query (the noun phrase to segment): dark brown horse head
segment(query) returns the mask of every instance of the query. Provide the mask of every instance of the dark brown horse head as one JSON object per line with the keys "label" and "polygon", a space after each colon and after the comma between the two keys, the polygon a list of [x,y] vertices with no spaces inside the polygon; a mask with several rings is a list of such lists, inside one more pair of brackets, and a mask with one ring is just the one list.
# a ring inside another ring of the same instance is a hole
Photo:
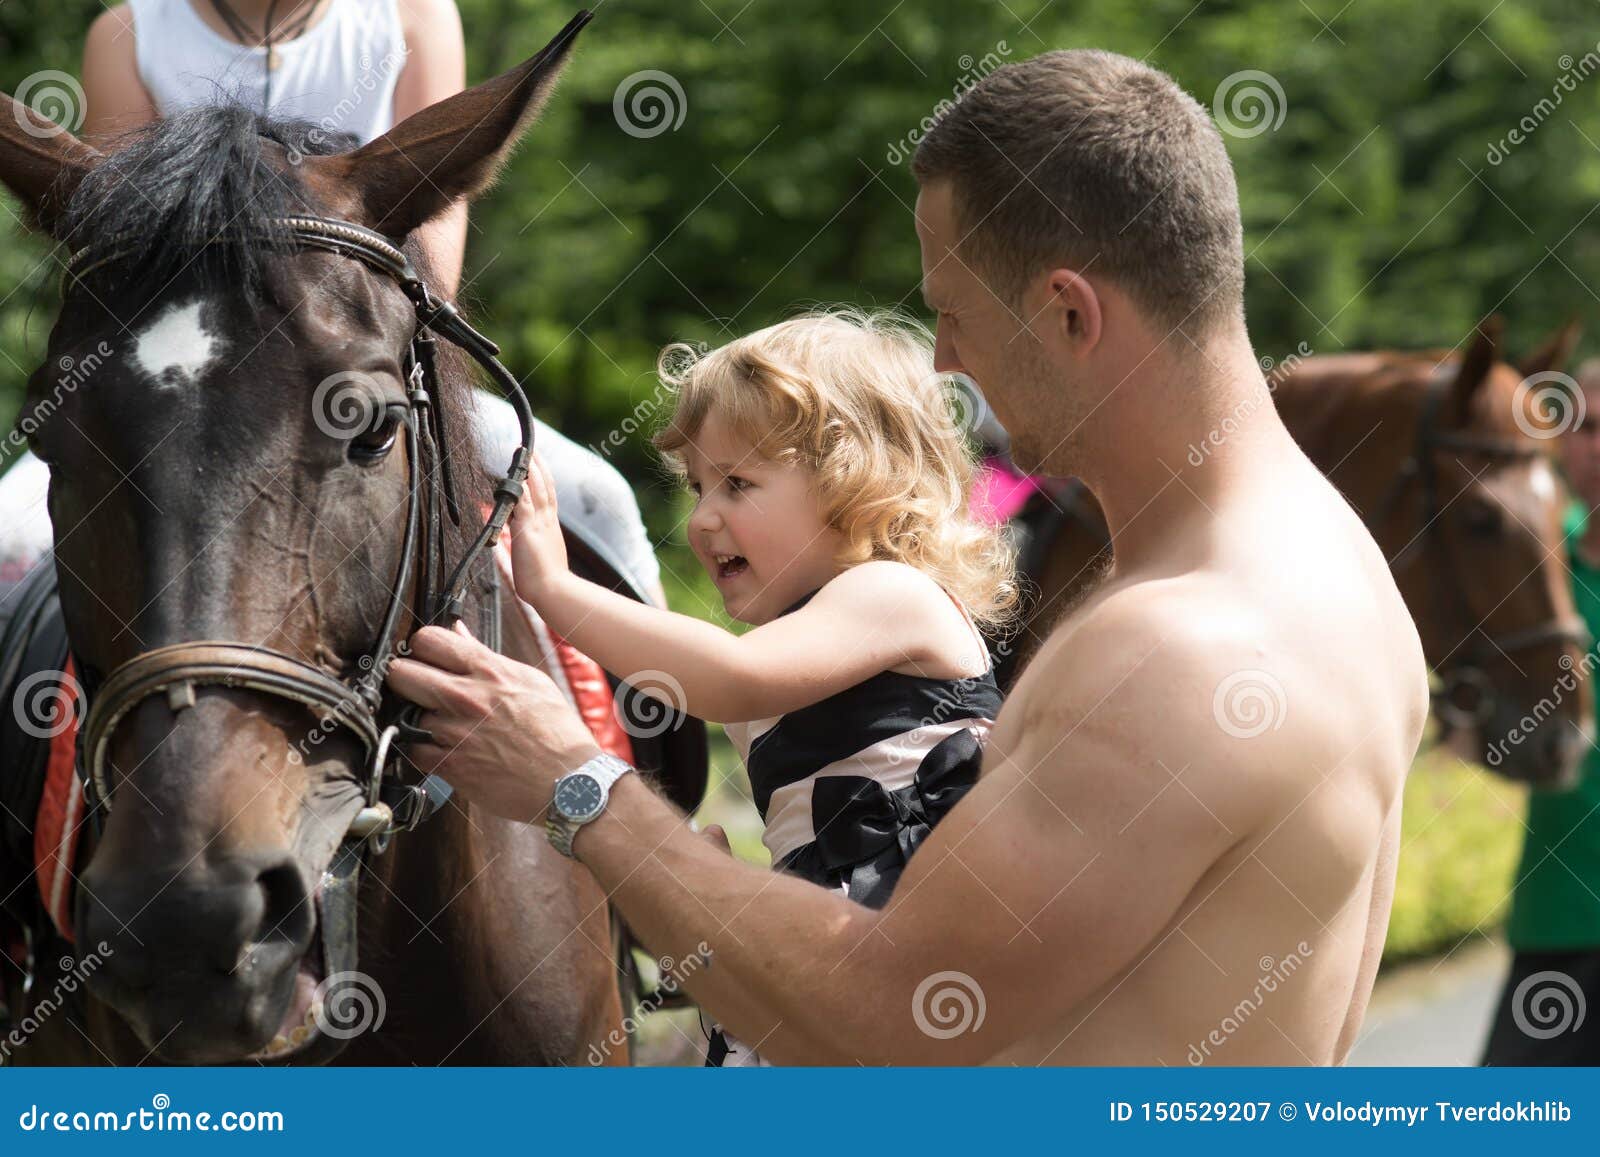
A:
{"label": "dark brown horse head", "polygon": [[[36,417],[30,443],[51,468],[50,505],[62,604],[76,657],[90,686],[141,652],[202,638],[266,646],[347,678],[377,637],[399,568],[410,469],[396,409],[406,401],[403,360],[417,323],[413,305],[392,280],[345,256],[276,244],[272,222],[289,213],[341,218],[397,238],[487,185],[550,91],[587,14],[580,15],[542,52],[514,70],[428,109],[357,151],[332,155],[311,126],[268,122],[236,106],[194,110],[152,126],[105,156],[0,97],[0,175],[41,227],[72,251],[88,248],[112,260],[68,284],[45,364],[30,381],[26,412]],[[114,946],[91,986],[162,1058],[192,1063],[245,1058],[277,1040],[303,1042],[323,955],[316,898],[320,882],[362,798],[363,748],[347,730],[324,731],[304,706],[246,688],[206,684],[181,706],[162,694],[142,699],[110,732],[108,781],[116,797],[78,892],[78,940]],[[456,410],[453,442],[468,430],[464,391],[439,402]],[[482,480],[462,486],[464,506],[476,510]],[[457,466],[477,461],[470,449],[456,449]]]}
{"label": "dark brown horse head", "polygon": [[1575,326],[1564,329],[1516,367],[1501,359],[1499,321],[1491,317],[1461,351],[1355,354],[1307,358],[1275,382],[1277,405],[1291,431],[1363,515],[1387,555],[1441,686],[1435,709],[1447,729],[1465,735],[1485,764],[1514,778],[1546,785],[1572,781],[1592,733],[1592,693],[1581,662],[1589,644],[1571,595],[1562,538],[1562,518],[1567,496],[1554,467],[1552,410],[1561,400],[1550,387],[1577,338]]}

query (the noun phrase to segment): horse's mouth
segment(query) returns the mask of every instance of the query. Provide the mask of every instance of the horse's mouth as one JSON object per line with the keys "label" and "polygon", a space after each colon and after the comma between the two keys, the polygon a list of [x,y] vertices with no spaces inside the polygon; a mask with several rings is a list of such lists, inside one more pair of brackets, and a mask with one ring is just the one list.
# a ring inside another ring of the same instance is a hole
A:
{"label": "horse's mouth", "polygon": [[301,1057],[313,1043],[321,1039],[324,1013],[322,983],[326,976],[325,924],[321,916],[321,888],[312,901],[317,920],[309,946],[297,965],[290,996],[279,1024],[267,1045],[245,1057],[245,1061],[266,1062],[281,1062]]}
{"label": "horse's mouth", "polygon": [[320,937],[301,961],[295,977],[291,996],[282,1019],[271,1041],[262,1049],[247,1056],[249,1061],[280,1061],[293,1058],[321,1035],[319,1025],[324,1012],[318,990],[321,969],[313,964],[313,958],[320,955]]}

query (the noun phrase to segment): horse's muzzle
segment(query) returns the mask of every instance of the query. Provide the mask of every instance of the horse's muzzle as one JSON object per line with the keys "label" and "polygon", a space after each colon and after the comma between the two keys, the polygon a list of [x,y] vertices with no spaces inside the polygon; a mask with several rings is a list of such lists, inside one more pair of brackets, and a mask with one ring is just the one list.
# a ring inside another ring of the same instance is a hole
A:
{"label": "horse's muzzle", "polygon": [[315,944],[316,910],[298,863],[285,851],[237,852],[209,863],[203,854],[177,870],[140,872],[96,858],[82,879],[77,920],[79,941],[109,946],[103,966],[90,977],[90,991],[126,1019],[146,1045],[165,1060],[183,1063],[211,1063],[241,1059],[272,1044],[307,984],[305,964]]}

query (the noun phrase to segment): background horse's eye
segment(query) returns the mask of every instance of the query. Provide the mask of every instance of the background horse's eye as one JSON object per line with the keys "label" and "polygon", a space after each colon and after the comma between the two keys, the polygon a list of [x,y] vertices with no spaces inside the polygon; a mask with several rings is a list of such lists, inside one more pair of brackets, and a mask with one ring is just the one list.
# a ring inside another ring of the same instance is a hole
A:
{"label": "background horse's eye", "polygon": [[1463,525],[1468,534],[1476,538],[1492,538],[1500,535],[1503,525],[1502,513],[1497,508],[1486,506],[1471,506],[1466,509],[1463,516]]}
{"label": "background horse's eye", "polygon": [[402,419],[399,409],[395,407],[388,407],[378,415],[374,425],[352,438],[348,445],[347,456],[353,462],[363,465],[372,465],[382,461],[389,453],[395,444]]}

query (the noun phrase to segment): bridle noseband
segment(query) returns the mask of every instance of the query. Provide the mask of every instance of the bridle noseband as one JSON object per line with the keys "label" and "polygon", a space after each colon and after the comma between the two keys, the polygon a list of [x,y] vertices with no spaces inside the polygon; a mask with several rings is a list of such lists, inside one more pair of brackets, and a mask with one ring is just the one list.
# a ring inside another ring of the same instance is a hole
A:
{"label": "bridle noseband", "polygon": [[[146,651],[119,665],[91,693],[89,710],[79,735],[79,767],[90,815],[110,814],[112,788],[107,775],[110,743],[118,723],[145,700],[162,692],[175,713],[195,704],[195,687],[222,686],[269,695],[305,707],[324,729],[340,728],[356,737],[364,752],[365,805],[345,834],[345,852],[358,852],[369,843],[380,852],[393,832],[414,829],[448,798],[448,787],[434,777],[417,786],[385,778],[397,744],[427,735],[415,726],[419,710],[408,706],[386,722],[380,719],[385,674],[394,655],[408,588],[414,588],[412,615],[418,623],[448,625],[460,618],[471,574],[500,535],[528,475],[534,438],[533,411],[519,382],[498,359],[498,347],[463,319],[453,305],[431,293],[398,243],[352,222],[294,215],[266,222],[265,238],[343,255],[393,279],[413,304],[417,326],[406,355],[407,396],[404,413],[410,489],[399,567],[378,635],[358,663],[359,675],[345,680],[299,658],[262,645],[223,640],[194,640]],[[452,568],[444,556],[443,518],[459,524],[460,515],[438,389],[435,337],[459,346],[494,378],[516,410],[522,436],[480,531]],[[111,251],[79,250],[67,264],[62,288],[125,254],[113,246]]]}
{"label": "bridle noseband", "polygon": [[[1372,530],[1389,516],[1411,483],[1419,486],[1422,498],[1422,524],[1416,536],[1389,564],[1398,573],[1428,547],[1438,552],[1442,566],[1429,568],[1441,578],[1444,597],[1455,605],[1464,623],[1477,623],[1461,584],[1445,578],[1444,570],[1458,570],[1450,565],[1449,544],[1440,532],[1441,510],[1436,454],[1441,451],[1458,450],[1501,459],[1533,459],[1542,456],[1541,449],[1521,442],[1439,428],[1439,414],[1446,399],[1452,395],[1453,376],[1442,372],[1429,381],[1420,414],[1412,453],[1366,523]],[[1530,627],[1495,636],[1475,626],[1466,642],[1463,657],[1439,668],[1443,686],[1436,694],[1435,708],[1447,729],[1484,724],[1494,713],[1496,696],[1493,684],[1481,667],[1497,653],[1505,655],[1551,643],[1566,642],[1587,650],[1594,641],[1584,621],[1575,617],[1558,617]],[[1455,695],[1464,688],[1472,694],[1472,709],[1462,708]]]}

